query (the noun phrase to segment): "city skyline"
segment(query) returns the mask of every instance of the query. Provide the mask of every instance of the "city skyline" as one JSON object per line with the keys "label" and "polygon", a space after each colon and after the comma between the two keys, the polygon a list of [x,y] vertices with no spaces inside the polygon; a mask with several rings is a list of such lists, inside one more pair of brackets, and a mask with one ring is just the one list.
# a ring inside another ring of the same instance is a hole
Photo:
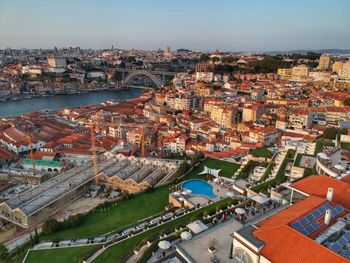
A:
{"label": "city skyline", "polygon": [[300,49],[349,49],[350,35],[348,28],[350,20],[346,12],[350,6],[348,1],[339,0],[333,3],[331,10],[327,1],[318,1],[316,6],[310,2],[294,1],[289,3],[271,0],[267,1],[232,2],[224,1],[188,1],[165,2],[156,0],[150,1],[135,1],[129,3],[118,1],[62,1],[55,3],[36,0],[29,3],[22,1],[3,1],[0,13],[0,48],[46,48],[76,46],[84,48],[109,48],[113,45],[119,48],[156,49],[169,46],[174,49],[185,48],[202,51],[208,51],[218,49],[224,51],[251,51],[260,52],[280,50],[286,51]]}

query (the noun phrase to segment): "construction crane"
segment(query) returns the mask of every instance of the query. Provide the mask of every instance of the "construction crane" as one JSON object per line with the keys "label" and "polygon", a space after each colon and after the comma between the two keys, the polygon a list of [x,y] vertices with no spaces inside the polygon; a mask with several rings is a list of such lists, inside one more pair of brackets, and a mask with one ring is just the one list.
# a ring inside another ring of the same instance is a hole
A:
{"label": "construction crane", "polygon": [[144,126],[142,126],[141,129],[141,138],[140,143],[141,153],[141,157],[145,157],[145,141],[144,130]]}
{"label": "construction crane", "polygon": [[96,149],[96,143],[95,130],[95,126],[94,124],[90,126],[91,138],[92,149],[93,157],[93,165],[95,181],[95,184],[98,185],[98,167]]}
{"label": "construction crane", "polygon": [[29,149],[30,151],[30,158],[32,162],[32,167],[34,174],[36,169],[35,165],[35,162],[33,152],[32,142],[32,138],[31,136],[27,136]]}

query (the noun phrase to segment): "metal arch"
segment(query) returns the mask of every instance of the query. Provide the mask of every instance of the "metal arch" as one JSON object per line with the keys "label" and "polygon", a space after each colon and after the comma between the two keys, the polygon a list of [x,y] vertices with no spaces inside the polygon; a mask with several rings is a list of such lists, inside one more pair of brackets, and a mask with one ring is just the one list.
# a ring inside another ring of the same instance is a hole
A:
{"label": "metal arch", "polygon": [[127,82],[131,80],[134,77],[138,75],[143,75],[148,77],[155,83],[158,88],[161,88],[163,84],[162,83],[156,76],[149,72],[145,70],[136,70],[129,74],[122,82],[122,86],[125,86]]}

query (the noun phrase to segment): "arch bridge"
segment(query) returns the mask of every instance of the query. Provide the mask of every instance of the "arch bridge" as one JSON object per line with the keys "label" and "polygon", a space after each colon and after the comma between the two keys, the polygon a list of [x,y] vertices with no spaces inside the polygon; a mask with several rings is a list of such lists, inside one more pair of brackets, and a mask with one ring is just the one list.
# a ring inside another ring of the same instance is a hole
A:
{"label": "arch bridge", "polygon": [[125,87],[129,81],[135,77],[136,76],[141,76],[139,75],[146,76],[152,80],[157,87],[158,89],[162,88],[164,84],[162,80],[157,77],[157,76],[146,70],[133,70],[122,80],[119,86],[119,88]]}

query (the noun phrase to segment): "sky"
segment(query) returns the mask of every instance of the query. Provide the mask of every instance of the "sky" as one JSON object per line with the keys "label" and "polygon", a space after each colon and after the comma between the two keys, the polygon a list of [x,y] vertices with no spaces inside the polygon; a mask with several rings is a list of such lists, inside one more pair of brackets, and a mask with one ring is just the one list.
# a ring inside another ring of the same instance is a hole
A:
{"label": "sky", "polygon": [[56,47],[109,48],[113,45],[117,48],[156,49],[168,46],[172,49],[183,48],[202,51],[211,51],[217,49],[221,51],[263,51],[336,48],[345,49],[350,48],[350,0],[209,0],[24,0],[0,0],[0,48],[51,48]]}

